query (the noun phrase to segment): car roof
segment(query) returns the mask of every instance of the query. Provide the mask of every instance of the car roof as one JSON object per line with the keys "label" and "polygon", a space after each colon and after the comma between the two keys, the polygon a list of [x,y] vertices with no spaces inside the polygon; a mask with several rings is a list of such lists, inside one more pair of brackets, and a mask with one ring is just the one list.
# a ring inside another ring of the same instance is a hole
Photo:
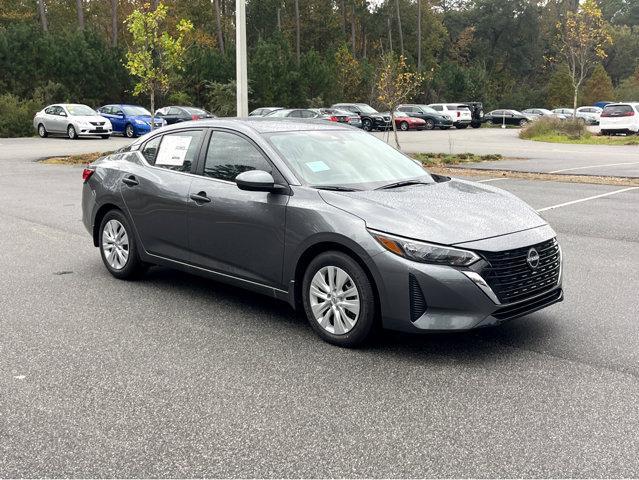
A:
{"label": "car roof", "polygon": [[352,127],[337,124],[334,122],[328,122],[321,120],[289,118],[280,118],[258,117],[237,118],[224,117],[220,118],[206,119],[195,121],[183,122],[166,127],[162,131],[167,131],[183,129],[188,126],[199,127],[211,127],[228,128],[247,133],[259,133],[257,134],[283,132],[328,130],[348,130],[352,131]]}

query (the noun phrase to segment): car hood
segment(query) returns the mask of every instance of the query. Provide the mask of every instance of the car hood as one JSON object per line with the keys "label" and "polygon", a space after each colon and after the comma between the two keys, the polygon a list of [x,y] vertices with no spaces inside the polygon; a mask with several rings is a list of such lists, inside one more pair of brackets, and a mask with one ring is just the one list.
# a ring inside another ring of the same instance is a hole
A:
{"label": "car hood", "polygon": [[445,182],[422,185],[415,185],[386,190],[378,190],[355,192],[320,191],[321,197],[329,204],[362,218],[369,228],[410,238],[450,245],[490,238],[546,225],[545,221],[528,205],[510,193],[491,186],[460,180],[450,180]]}

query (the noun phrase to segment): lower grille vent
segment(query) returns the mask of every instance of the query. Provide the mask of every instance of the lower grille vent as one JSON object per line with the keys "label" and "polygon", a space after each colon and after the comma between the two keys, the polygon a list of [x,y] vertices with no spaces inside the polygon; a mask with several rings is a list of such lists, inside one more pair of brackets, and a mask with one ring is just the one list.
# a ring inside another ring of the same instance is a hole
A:
{"label": "lower grille vent", "polygon": [[409,293],[410,311],[411,321],[414,322],[422,316],[426,312],[427,306],[425,298],[417,280],[413,274],[409,274]]}

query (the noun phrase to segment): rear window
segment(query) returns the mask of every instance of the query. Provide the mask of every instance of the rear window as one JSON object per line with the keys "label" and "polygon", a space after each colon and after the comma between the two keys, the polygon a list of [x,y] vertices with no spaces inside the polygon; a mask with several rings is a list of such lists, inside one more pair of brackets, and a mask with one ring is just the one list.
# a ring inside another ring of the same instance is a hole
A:
{"label": "rear window", "polygon": [[188,113],[198,115],[205,115],[208,113],[202,109],[195,108],[191,107],[185,107],[185,109]]}
{"label": "rear window", "polygon": [[453,111],[469,111],[469,108],[465,105],[447,105],[447,109]]}
{"label": "rear window", "polygon": [[623,116],[629,113],[633,113],[632,105],[607,105],[603,111],[602,116],[608,116],[612,117],[617,116]]}

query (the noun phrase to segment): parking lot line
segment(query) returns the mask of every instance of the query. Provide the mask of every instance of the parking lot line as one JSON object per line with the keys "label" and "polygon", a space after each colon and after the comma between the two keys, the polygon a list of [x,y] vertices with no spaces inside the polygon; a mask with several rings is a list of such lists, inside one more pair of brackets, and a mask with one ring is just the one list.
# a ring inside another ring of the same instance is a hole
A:
{"label": "parking lot line", "polygon": [[552,174],[575,170],[590,169],[595,168],[612,166],[631,165],[635,165],[639,164],[639,162],[626,162],[622,163],[616,163],[608,164],[594,165],[578,167],[567,168],[548,172]]}
{"label": "parking lot line", "polygon": [[500,177],[498,178],[493,178],[481,180],[478,180],[475,182],[480,183],[490,182],[494,181],[505,180],[508,178],[506,177]]}
{"label": "parking lot line", "polygon": [[558,208],[575,204],[595,199],[612,195],[628,191],[635,190],[639,189],[639,187],[631,187],[609,192],[602,194],[588,197],[581,199],[576,200],[555,205],[543,208],[537,210],[537,212],[541,212]]}

